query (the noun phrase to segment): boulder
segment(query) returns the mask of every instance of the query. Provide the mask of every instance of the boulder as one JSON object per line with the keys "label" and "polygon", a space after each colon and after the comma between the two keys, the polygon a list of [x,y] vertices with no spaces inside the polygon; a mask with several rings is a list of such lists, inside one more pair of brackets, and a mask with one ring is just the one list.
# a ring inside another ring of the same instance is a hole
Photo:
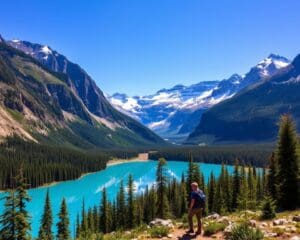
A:
{"label": "boulder", "polygon": [[149,223],[150,228],[151,227],[162,226],[166,227],[173,228],[174,226],[171,219],[163,219],[157,218],[155,219]]}
{"label": "boulder", "polygon": [[273,225],[275,226],[288,224],[287,223],[289,222],[285,219],[277,219],[273,221]]}
{"label": "boulder", "polygon": [[292,220],[296,222],[300,222],[300,215],[296,216],[293,216]]}
{"label": "boulder", "polygon": [[256,220],[251,219],[250,221],[249,219],[249,224],[250,226],[255,228],[257,225],[257,224]]}
{"label": "boulder", "polygon": [[235,225],[235,224],[232,223],[228,225],[224,230],[224,234],[227,235],[231,233]]}
{"label": "boulder", "polygon": [[220,218],[220,215],[216,213],[214,213],[209,215],[204,219],[211,220],[216,220]]}
{"label": "boulder", "polygon": [[217,221],[218,223],[222,223],[226,225],[229,225],[230,221],[229,217],[225,216],[220,217]]}
{"label": "boulder", "polygon": [[300,237],[298,236],[294,236],[289,239],[291,240],[300,240]]}

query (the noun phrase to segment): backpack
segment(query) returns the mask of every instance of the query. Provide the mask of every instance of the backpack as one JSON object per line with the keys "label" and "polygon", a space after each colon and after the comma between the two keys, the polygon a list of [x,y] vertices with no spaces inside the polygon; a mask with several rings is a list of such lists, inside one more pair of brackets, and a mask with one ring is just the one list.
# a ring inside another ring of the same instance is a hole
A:
{"label": "backpack", "polygon": [[200,191],[197,191],[199,204],[200,206],[200,208],[205,208],[206,196],[202,190],[198,190]]}

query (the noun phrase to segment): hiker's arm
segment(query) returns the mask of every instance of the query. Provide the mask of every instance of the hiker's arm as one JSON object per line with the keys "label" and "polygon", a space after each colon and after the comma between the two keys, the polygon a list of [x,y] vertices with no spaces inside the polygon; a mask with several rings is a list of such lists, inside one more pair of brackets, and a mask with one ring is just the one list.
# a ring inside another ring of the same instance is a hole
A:
{"label": "hiker's arm", "polygon": [[193,208],[195,201],[195,199],[191,199],[190,208],[191,210]]}

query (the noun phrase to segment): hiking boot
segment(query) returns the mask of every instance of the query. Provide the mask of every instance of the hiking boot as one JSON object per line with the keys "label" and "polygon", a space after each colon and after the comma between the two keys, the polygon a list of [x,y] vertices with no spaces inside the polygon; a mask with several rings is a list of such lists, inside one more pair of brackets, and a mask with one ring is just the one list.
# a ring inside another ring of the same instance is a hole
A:
{"label": "hiking boot", "polygon": [[199,230],[197,230],[196,235],[201,235],[202,232],[201,229]]}

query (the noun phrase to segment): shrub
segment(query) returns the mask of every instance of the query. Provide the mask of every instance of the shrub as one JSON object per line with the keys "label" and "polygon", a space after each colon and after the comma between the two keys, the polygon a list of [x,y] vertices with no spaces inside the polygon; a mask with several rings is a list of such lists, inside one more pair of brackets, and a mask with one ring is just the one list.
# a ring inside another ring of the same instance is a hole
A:
{"label": "shrub", "polygon": [[263,234],[259,229],[250,227],[249,224],[245,223],[242,223],[233,228],[232,231],[226,238],[228,240],[259,240],[263,239],[264,235]]}
{"label": "shrub", "polygon": [[262,214],[261,215],[261,219],[272,219],[276,217],[275,208],[276,210],[275,202],[270,196],[266,196],[263,201],[261,207]]}
{"label": "shrub", "polygon": [[156,226],[158,227],[154,227],[149,230],[150,236],[153,238],[159,238],[166,237],[169,233],[170,229],[168,227],[162,226]]}
{"label": "shrub", "polygon": [[276,227],[272,229],[273,232],[277,234],[277,236],[281,236],[285,233],[285,229],[277,227]]}
{"label": "shrub", "polygon": [[226,225],[224,223],[210,222],[209,222],[207,226],[204,227],[204,235],[206,236],[210,236],[220,231],[223,231],[225,229]]}

